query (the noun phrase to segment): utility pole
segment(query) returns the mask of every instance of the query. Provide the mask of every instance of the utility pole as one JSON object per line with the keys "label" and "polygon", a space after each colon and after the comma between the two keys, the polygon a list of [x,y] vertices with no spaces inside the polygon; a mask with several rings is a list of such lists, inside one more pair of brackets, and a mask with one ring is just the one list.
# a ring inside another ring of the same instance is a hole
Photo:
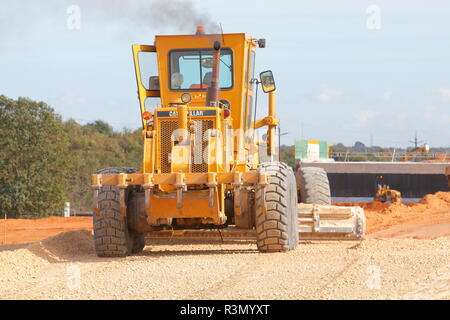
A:
{"label": "utility pole", "polygon": [[425,141],[419,141],[418,138],[417,133],[417,129],[415,132],[415,136],[414,141],[409,141],[409,142],[414,144],[415,146],[414,150],[417,150],[420,143],[422,143]]}
{"label": "utility pole", "polygon": [[414,139],[415,149],[419,148],[418,147],[418,142],[417,131],[415,131],[415,137]]}

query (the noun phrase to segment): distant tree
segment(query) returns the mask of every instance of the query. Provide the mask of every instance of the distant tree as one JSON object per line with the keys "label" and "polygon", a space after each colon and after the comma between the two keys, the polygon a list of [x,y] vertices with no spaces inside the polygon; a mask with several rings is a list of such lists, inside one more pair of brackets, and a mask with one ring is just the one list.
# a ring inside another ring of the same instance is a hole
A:
{"label": "distant tree", "polygon": [[91,127],[98,132],[106,135],[111,136],[114,134],[114,130],[111,125],[110,125],[106,122],[102,120],[96,120],[95,122],[87,124],[87,127]]}
{"label": "distant tree", "polygon": [[70,157],[67,153],[68,137],[59,116],[55,115],[53,109],[43,102],[36,102],[26,98],[10,99],[0,94],[0,213],[5,213],[10,217],[17,217],[26,216],[41,217],[61,212],[66,198],[67,183],[70,167]]}
{"label": "distant tree", "polygon": [[143,147],[142,139],[140,134],[142,129],[138,129],[134,131],[126,130],[112,134],[111,131],[99,130],[99,128],[106,127],[100,123],[104,122],[100,120],[93,122],[101,125],[88,124],[83,126],[72,120],[65,122],[66,131],[71,133],[71,137],[68,149],[72,159],[71,170],[73,173],[70,177],[70,186],[68,190],[71,207],[77,211],[89,211],[92,207],[91,175],[101,168],[116,166],[126,166],[139,168],[142,159]]}
{"label": "distant tree", "polygon": [[330,145],[330,150],[328,151],[333,152],[343,152],[347,151],[348,148],[344,145],[341,143],[339,143],[335,145]]}
{"label": "distant tree", "polygon": [[340,150],[344,150],[347,149],[344,144],[340,143],[339,143],[335,145],[336,149],[342,151]]}
{"label": "distant tree", "polygon": [[353,148],[354,151],[359,152],[364,152],[366,150],[366,146],[362,142],[358,141],[356,142],[355,143],[355,144]]}

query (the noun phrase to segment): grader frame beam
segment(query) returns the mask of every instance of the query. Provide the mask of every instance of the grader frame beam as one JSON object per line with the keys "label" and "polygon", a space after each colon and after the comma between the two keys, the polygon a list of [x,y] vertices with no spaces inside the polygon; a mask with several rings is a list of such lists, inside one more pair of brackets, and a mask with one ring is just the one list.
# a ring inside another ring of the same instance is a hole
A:
{"label": "grader frame beam", "polygon": [[[213,172],[203,173],[184,173],[154,174],[144,173],[96,174],[92,175],[92,187],[94,191],[94,214],[100,217],[99,196],[99,190],[104,186],[118,186],[120,195],[120,211],[123,217],[127,215],[126,191],[129,186],[141,186],[144,191],[145,211],[149,225],[158,225],[160,219],[182,218],[197,217],[200,212],[205,223],[209,221],[214,224],[223,225],[226,221],[226,217],[223,211],[219,209],[218,187],[227,184],[232,186],[235,198],[234,209],[237,215],[241,214],[240,194],[242,186],[261,186],[264,194],[264,188],[268,183],[269,177],[267,173],[254,172],[235,172],[217,173]],[[187,191],[188,185],[195,186],[204,185],[208,187],[207,202],[199,201],[204,198],[202,191]],[[176,193],[164,192],[157,194],[159,190],[158,185],[172,186],[176,188]],[[159,210],[156,218],[152,212],[152,207],[164,208],[164,211]],[[197,199],[197,206],[192,205],[192,199]],[[182,203],[187,201],[187,207]]]}
{"label": "grader frame beam", "polygon": [[216,173],[212,172],[206,173],[172,173],[154,174],[150,173],[122,174],[96,174],[92,175],[92,186],[94,189],[106,185],[116,185],[120,186],[139,185],[175,185],[177,182],[177,177],[182,179],[183,183],[187,185],[205,185],[209,183],[226,184],[240,183],[244,184],[267,184],[268,175],[252,171],[246,172],[222,172]]}

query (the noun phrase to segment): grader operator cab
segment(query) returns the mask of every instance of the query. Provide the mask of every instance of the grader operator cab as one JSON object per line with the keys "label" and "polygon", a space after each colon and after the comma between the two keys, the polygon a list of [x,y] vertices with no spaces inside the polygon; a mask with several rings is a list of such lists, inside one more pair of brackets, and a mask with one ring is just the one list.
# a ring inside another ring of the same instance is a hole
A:
{"label": "grader operator cab", "polygon": [[[213,235],[231,238],[255,238],[258,249],[263,252],[287,251],[296,248],[300,238],[324,238],[343,239],[360,238],[364,233],[364,213],[362,209],[332,207],[327,176],[323,170],[312,168],[300,168],[297,173],[297,183],[293,170],[284,163],[277,161],[275,143],[276,128],[279,122],[275,110],[275,82],[271,71],[261,72],[259,80],[254,78],[256,47],[266,47],[263,39],[255,39],[245,34],[206,34],[199,32],[192,35],[155,36],[154,45],[133,45],[133,52],[142,121],[143,154],[141,168],[108,168],[100,170],[91,177],[94,191],[94,236],[96,252],[100,256],[125,256],[143,251],[145,238],[172,237],[204,238]],[[256,119],[254,107],[258,84],[268,95],[268,113],[263,119]],[[141,67],[149,63],[141,57],[154,55],[157,65],[151,76],[144,75]],[[266,140],[260,139],[254,130],[267,127]],[[148,101],[154,99],[160,104],[148,111]]]}

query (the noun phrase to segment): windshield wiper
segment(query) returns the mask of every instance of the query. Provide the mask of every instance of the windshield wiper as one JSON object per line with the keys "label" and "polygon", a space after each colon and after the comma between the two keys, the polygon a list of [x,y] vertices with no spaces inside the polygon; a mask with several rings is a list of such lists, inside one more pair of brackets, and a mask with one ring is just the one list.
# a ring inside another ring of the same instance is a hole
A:
{"label": "windshield wiper", "polygon": [[231,72],[232,70],[232,69],[231,65],[227,65],[221,58],[219,58],[222,63],[227,67],[228,67]]}

